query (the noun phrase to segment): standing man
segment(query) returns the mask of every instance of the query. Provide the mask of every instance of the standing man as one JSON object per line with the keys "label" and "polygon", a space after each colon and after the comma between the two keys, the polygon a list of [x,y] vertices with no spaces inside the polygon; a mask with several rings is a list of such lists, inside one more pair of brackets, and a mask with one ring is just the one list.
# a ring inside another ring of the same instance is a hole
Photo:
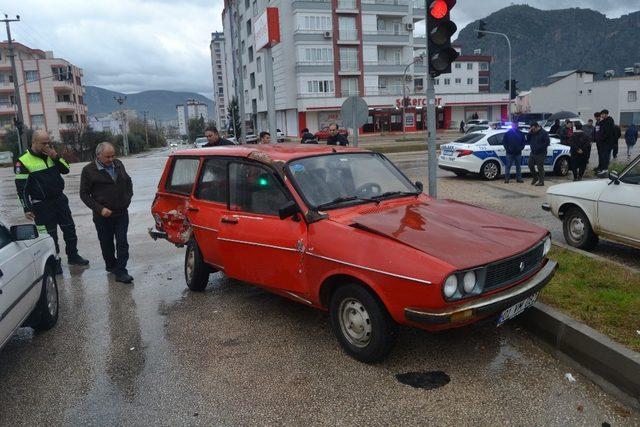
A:
{"label": "standing man", "polygon": [[270,137],[271,139],[270,133],[266,131],[262,131],[259,135],[259,144],[270,144],[271,142]]}
{"label": "standing man", "polygon": [[570,146],[571,164],[573,175],[573,180],[578,181],[582,180],[589,160],[591,149],[591,143],[588,136],[583,131],[583,127],[581,122],[576,122],[576,130],[567,142]]}
{"label": "standing man", "polygon": [[627,147],[627,159],[631,161],[631,153],[638,140],[638,130],[635,124],[631,124],[627,129],[625,133],[625,140]]}
{"label": "standing man", "polygon": [[347,138],[344,134],[339,133],[337,124],[334,123],[329,126],[329,131],[330,135],[327,141],[327,145],[333,145],[348,146],[349,142]]}
{"label": "standing man", "polygon": [[61,265],[59,255],[60,250],[58,242],[57,227],[61,228],[63,235],[69,265],[87,266],[90,262],[78,255],[77,244],[77,238],[75,226],[69,206],[68,199],[64,193],[65,182],[61,175],[69,173],[69,165],[55,150],[51,145],[49,134],[43,130],[36,130],[33,135],[31,148],[19,158],[15,165],[15,181],[18,197],[22,205],[27,219],[34,220],[40,230],[45,229],[55,242],[57,257],[56,274],[62,274]]}
{"label": "standing man", "polygon": [[521,162],[522,158],[521,154],[526,144],[526,136],[516,127],[518,126],[514,124],[508,132],[504,136],[503,143],[506,153],[505,183],[509,184],[511,176],[511,168],[514,163],[516,167],[516,179],[518,183],[523,183],[521,171]]}
{"label": "standing man", "polygon": [[568,119],[566,119],[564,124],[560,129],[558,133],[558,135],[560,139],[560,143],[564,145],[569,145],[568,141],[573,135],[573,127],[574,125],[572,121]]}
{"label": "standing man", "polygon": [[460,123],[459,129],[460,133],[463,133],[464,135],[465,123],[463,119]]}
{"label": "standing man", "polygon": [[608,171],[612,153],[614,146],[618,144],[618,134],[615,128],[614,120],[609,115],[609,111],[605,109],[601,113],[600,129],[603,149],[601,160],[601,164],[599,167],[599,175],[603,174]]}
{"label": "standing man", "polygon": [[622,132],[620,126],[616,124],[614,127],[615,128],[616,140],[612,149],[613,159],[617,159],[619,148],[619,141],[622,136]]}
{"label": "standing man", "polygon": [[308,128],[303,128],[301,134],[301,144],[318,144],[318,141],[316,137],[311,133],[310,132]]}
{"label": "standing man", "polygon": [[561,128],[561,124],[559,119],[556,119],[554,123],[551,127],[549,133],[553,135],[556,135],[560,129]]}
{"label": "standing man", "polygon": [[593,142],[595,137],[595,129],[593,121],[593,119],[589,119],[587,124],[583,126],[582,130],[585,135],[589,140],[591,142]]}
{"label": "standing man", "polygon": [[550,144],[549,134],[535,121],[531,126],[527,139],[530,146],[531,153],[528,164],[531,173],[533,178],[531,185],[540,186],[544,186],[544,182],[545,174],[544,165],[547,154],[547,150]]}
{"label": "standing man", "polygon": [[602,117],[600,112],[594,113],[595,125],[594,140],[595,140],[598,153],[598,166],[593,170],[598,174],[602,170],[602,166],[604,162],[603,160],[605,149],[603,141],[603,136],[601,126]]}
{"label": "standing man", "polygon": [[126,171],[123,163],[115,158],[115,149],[113,145],[107,142],[101,142],[96,148],[96,160],[86,165],[82,170],[80,185],[80,198],[93,212],[93,221],[97,231],[103,258],[105,262],[107,271],[115,274],[117,282],[130,283],[134,280],[128,273],[126,266],[129,257],[127,235],[129,221],[128,210],[133,194],[132,180]]}
{"label": "standing man", "polygon": [[214,126],[210,126],[205,129],[205,136],[208,142],[202,147],[210,147],[230,145],[235,145],[230,141],[221,137],[216,127]]}

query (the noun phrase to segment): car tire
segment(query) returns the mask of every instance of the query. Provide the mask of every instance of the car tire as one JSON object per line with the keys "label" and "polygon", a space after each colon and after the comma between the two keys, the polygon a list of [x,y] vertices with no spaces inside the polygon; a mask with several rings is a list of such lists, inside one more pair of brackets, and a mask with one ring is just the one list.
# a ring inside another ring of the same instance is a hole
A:
{"label": "car tire", "polygon": [[382,303],[370,292],[362,286],[355,284],[347,284],[336,289],[331,298],[329,308],[331,325],[338,342],[346,353],[357,360],[366,363],[372,363],[382,360],[389,354],[395,344],[397,336],[397,326]]}
{"label": "car tire", "polygon": [[208,283],[211,268],[205,263],[198,245],[194,238],[186,245],[185,261],[184,266],[185,280],[188,287],[191,291],[200,292],[204,291]]}
{"label": "car tire", "polygon": [[465,177],[469,174],[468,173],[467,171],[456,171],[454,172],[456,176],[461,177]]}
{"label": "car tire", "polygon": [[558,158],[554,166],[554,175],[563,177],[568,175],[570,170],[570,159],[565,156]]}
{"label": "car tire", "polygon": [[599,237],[595,233],[587,216],[581,209],[575,207],[570,209],[564,214],[563,221],[563,232],[565,240],[570,246],[587,251],[595,248],[598,243]]}
{"label": "car tire", "polygon": [[41,293],[32,317],[28,322],[36,332],[41,332],[49,330],[54,327],[57,322],[59,313],[59,299],[58,288],[54,269],[52,265],[47,265],[42,280],[42,286]]}
{"label": "car tire", "polygon": [[489,161],[484,163],[481,169],[480,174],[483,179],[487,181],[497,180],[500,176],[500,166],[498,162],[494,161]]}

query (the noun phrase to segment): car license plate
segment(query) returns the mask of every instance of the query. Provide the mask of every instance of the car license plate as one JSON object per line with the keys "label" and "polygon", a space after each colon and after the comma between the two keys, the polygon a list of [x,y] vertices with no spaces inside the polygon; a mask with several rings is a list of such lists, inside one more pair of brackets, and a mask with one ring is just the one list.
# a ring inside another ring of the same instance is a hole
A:
{"label": "car license plate", "polygon": [[501,325],[505,322],[517,316],[533,305],[536,301],[538,297],[538,293],[535,293],[526,299],[522,301],[503,311],[498,319],[497,326]]}
{"label": "car license plate", "polygon": [[448,156],[452,156],[453,154],[453,150],[443,150],[443,155]]}

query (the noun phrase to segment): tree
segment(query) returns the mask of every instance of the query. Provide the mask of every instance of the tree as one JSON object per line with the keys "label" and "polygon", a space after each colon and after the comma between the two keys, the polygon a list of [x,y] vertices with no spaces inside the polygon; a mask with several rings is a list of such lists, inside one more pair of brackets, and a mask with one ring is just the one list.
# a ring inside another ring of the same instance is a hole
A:
{"label": "tree", "polygon": [[228,115],[231,121],[231,122],[236,140],[242,136],[241,122],[238,104],[236,97],[233,97],[229,104],[228,109]]}
{"label": "tree", "polygon": [[[19,152],[18,149],[18,137],[17,132],[14,127],[14,129],[8,130],[2,141],[0,141],[0,151],[8,151],[12,152],[14,156],[14,160],[17,160]],[[23,132],[26,132],[27,142],[30,146],[31,139],[34,132],[30,129],[24,126]]]}
{"label": "tree", "polygon": [[188,123],[188,134],[190,142],[195,142],[195,139],[204,135],[205,126],[205,122],[202,116],[199,118],[195,119],[190,119]]}

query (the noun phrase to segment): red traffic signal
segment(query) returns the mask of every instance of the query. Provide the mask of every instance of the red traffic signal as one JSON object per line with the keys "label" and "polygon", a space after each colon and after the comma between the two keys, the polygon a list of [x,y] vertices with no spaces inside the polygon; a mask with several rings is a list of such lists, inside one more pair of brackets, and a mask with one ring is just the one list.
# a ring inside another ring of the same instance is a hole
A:
{"label": "red traffic signal", "polygon": [[448,3],[444,0],[436,0],[431,4],[429,13],[433,18],[438,19],[443,19],[449,12],[449,7]]}

